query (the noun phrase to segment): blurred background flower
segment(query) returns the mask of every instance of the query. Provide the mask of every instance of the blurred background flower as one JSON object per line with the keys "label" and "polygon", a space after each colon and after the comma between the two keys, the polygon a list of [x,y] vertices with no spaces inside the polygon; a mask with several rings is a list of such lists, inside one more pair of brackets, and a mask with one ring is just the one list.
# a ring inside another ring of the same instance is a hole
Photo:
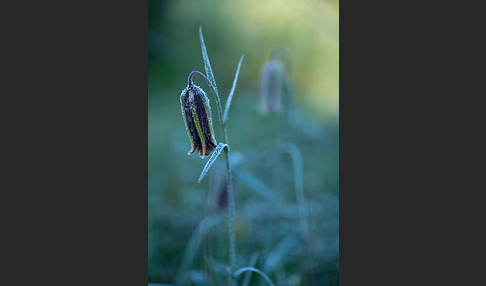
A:
{"label": "blurred background flower", "polygon": [[[225,282],[225,265],[227,261],[227,247],[226,212],[217,210],[222,208],[218,168],[219,159],[199,185],[197,179],[206,161],[196,156],[187,156],[188,140],[180,109],[180,91],[187,85],[187,75],[194,70],[205,71],[197,29],[202,25],[206,45],[223,106],[229,93],[240,55],[245,54],[228,119],[228,137],[233,159],[236,209],[236,239],[238,267],[246,266],[254,260],[255,266],[265,270],[274,281],[281,285],[338,285],[339,237],[338,207],[339,185],[339,2],[335,0],[288,0],[248,1],[198,0],[172,1],[148,0],[148,282],[153,283],[175,283],[191,238],[203,219],[219,215],[222,223],[215,223],[200,237],[199,248],[189,260],[184,261],[186,281],[218,285]],[[293,90],[291,119],[283,122],[278,114],[263,115],[259,113],[261,71],[266,61],[270,59],[276,48],[284,49],[290,62],[282,60]],[[303,180],[309,223],[310,241],[306,241],[295,228],[300,218],[294,188],[294,168],[290,155],[279,151],[279,145],[283,140],[292,142],[301,150],[303,161]],[[207,97],[214,98],[203,79],[195,77],[193,82],[209,92]],[[216,141],[221,141],[221,128],[214,128]],[[257,276],[253,274],[249,285],[260,285]],[[211,100],[212,109],[216,110],[215,102]],[[283,129],[289,132],[282,136]]]}
{"label": "blurred background flower", "polygon": [[276,59],[272,59],[265,62],[262,68],[260,78],[260,103],[259,107],[261,112],[264,114],[275,112],[282,112],[282,106],[281,102],[282,98],[282,93],[284,92],[284,88],[287,79],[283,63]]}

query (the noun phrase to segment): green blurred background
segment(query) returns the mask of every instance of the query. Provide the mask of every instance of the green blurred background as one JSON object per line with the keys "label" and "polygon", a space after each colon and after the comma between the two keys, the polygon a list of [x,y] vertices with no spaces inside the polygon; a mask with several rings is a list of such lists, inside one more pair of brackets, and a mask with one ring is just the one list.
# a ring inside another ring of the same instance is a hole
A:
{"label": "green blurred background", "polygon": [[[239,58],[245,54],[228,119],[228,136],[233,162],[235,187],[237,267],[253,266],[263,270],[277,285],[338,285],[339,251],[339,10],[339,1],[299,1],[267,0],[228,1],[216,0],[162,1],[148,0],[148,282],[184,285],[225,285],[228,248],[224,179],[224,160],[219,157],[200,185],[196,182],[206,162],[195,154],[188,156],[190,144],[183,122],[179,98],[181,92],[187,85],[187,75],[194,70],[205,72],[198,32],[200,24],[223,105],[231,88]],[[276,47],[286,52],[290,61],[288,73],[295,86],[286,122],[279,114],[261,114],[258,109],[261,68]],[[308,236],[301,231],[301,222],[294,184],[294,166],[292,157],[286,150],[303,160],[303,182],[306,205]],[[205,82],[196,76],[193,81],[205,90],[210,98],[216,139],[222,141],[217,111],[213,95]],[[250,277],[238,276],[238,284],[265,285],[263,279],[254,274]]]}

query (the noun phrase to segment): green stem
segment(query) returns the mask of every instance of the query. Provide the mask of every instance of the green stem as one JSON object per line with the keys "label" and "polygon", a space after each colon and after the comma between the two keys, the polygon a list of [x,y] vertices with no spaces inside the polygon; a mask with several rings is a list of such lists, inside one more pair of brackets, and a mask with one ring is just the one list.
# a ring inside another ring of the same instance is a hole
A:
{"label": "green stem", "polygon": [[227,149],[225,149],[225,155],[227,171],[228,185],[228,201],[229,223],[230,246],[229,257],[230,263],[231,281],[231,285],[236,285],[236,278],[234,274],[235,273],[236,257],[235,248],[236,250],[235,243],[234,216],[234,195],[232,183],[232,177],[231,170],[229,162],[229,153]]}
{"label": "green stem", "polygon": [[[229,148],[224,148],[225,159],[226,163],[227,175],[228,206],[229,224],[229,245],[230,285],[236,286],[236,277],[235,273],[236,267],[236,251],[235,242],[234,219],[235,216],[234,211],[234,195],[232,181],[232,177],[230,165],[229,160]],[[202,77],[208,84],[211,88],[215,97],[217,105],[221,128],[224,141],[225,144],[229,145],[226,133],[226,127],[223,121],[223,113],[219,96],[216,90],[213,86],[210,81],[205,75],[198,71],[194,71],[189,74],[188,79],[188,84],[192,86],[192,77],[196,74]]]}

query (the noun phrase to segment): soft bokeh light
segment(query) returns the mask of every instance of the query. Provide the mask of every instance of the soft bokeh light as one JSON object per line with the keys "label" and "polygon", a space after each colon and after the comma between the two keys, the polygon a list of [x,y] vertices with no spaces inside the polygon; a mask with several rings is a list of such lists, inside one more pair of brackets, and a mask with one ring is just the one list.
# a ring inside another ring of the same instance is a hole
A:
{"label": "soft bokeh light", "polygon": [[[159,21],[149,26],[149,55],[160,59],[157,69],[164,68],[172,69],[181,66],[186,67],[188,71],[195,66],[203,71],[197,34],[198,26],[202,25],[207,39],[208,53],[212,59],[215,76],[229,88],[234,74],[234,66],[242,52],[246,54],[244,75],[241,79],[250,82],[249,88],[257,88],[259,71],[264,62],[270,55],[272,50],[277,47],[284,47],[290,55],[292,67],[291,71],[296,83],[297,103],[323,121],[338,117],[339,91],[339,34],[338,17],[339,13],[337,1],[286,1],[278,0],[260,1],[256,0],[242,1],[227,1],[211,0],[209,1],[180,1],[168,2],[157,11],[151,11]],[[149,86],[153,84],[149,75]]]}

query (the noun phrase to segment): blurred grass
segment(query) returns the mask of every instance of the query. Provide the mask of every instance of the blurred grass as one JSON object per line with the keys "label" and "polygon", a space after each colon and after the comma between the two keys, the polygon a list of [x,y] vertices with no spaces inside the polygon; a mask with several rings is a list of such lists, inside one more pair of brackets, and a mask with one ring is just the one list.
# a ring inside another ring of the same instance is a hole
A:
{"label": "blurred grass", "polygon": [[[178,273],[193,280],[192,285],[199,281],[204,285],[220,285],[226,283],[225,270],[227,262],[227,227],[223,181],[223,161],[219,158],[199,185],[197,180],[206,162],[195,155],[187,156],[190,146],[182,118],[179,99],[180,94],[187,84],[187,75],[193,70],[204,71],[197,28],[202,25],[205,40],[223,106],[231,87],[239,58],[243,52],[245,55],[228,120],[228,137],[234,166],[235,184],[237,267],[248,266],[252,257],[258,256],[255,266],[265,271],[277,285],[338,285],[339,237],[338,207],[339,187],[338,62],[338,1],[332,1],[185,1],[150,1],[149,3],[148,59],[148,282],[174,284]],[[304,167],[304,192],[307,200],[310,226],[310,241],[306,241],[298,231],[299,215],[295,197],[292,160],[289,155],[278,151],[281,119],[276,115],[264,116],[258,113],[259,82],[260,68],[275,47],[283,47],[289,52],[292,65],[291,75],[296,83],[295,112],[290,130],[291,140],[302,151]],[[183,273],[179,273],[191,237],[202,220],[211,215],[219,216],[221,221],[199,238],[200,247]],[[195,77],[195,83],[203,88],[210,97],[214,122],[218,122],[216,106],[207,84],[202,80]],[[257,275],[251,275],[250,285],[263,285]],[[216,138],[221,141],[220,126],[215,125]],[[237,280],[242,284],[244,274]],[[255,187],[264,184],[267,188]]]}

